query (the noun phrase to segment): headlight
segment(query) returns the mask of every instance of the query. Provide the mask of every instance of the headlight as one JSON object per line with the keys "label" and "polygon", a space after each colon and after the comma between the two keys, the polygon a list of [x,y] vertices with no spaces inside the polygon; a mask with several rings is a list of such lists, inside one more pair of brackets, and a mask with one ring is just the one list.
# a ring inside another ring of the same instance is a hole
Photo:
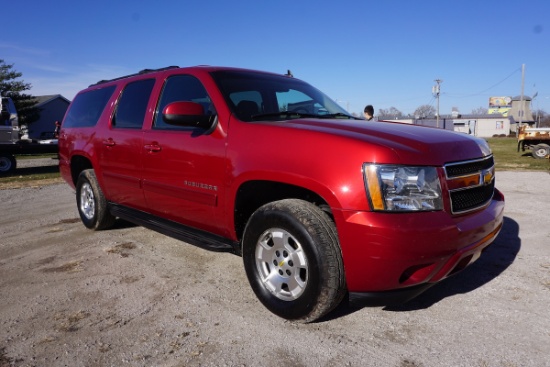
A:
{"label": "headlight", "polygon": [[420,167],[404,166],[386,165],[364,164],[363,168],[367,193],[373,210],[378,211],[433,211],[442,209],[442,199],[440,181],[435,167]]}

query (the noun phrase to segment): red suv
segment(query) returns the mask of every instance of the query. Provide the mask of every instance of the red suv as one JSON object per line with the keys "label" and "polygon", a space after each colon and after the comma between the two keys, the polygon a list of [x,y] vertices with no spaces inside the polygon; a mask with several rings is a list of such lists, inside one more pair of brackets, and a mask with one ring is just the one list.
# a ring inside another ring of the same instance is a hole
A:
{"label": "red suv", "polygon": [[231,251],[242,256],[249,282],[261,302],[273,313],[290,320],[308,322],[318,319],[336,307],[348,293],[360,293],[380,303],[403,302],[475,261],[498,234],[503,222],[504,197],[495,187],[493,155],[485,141],[462,133],[395,123],[369,122],[352,117],[335,102],[310,85],[291,76],[233,68],[201,67],[154,69],[92,85],[75,96],[62,123],[59,140],[61,176],[76,190],[76,201],[84,226],[94,230],[108,229],[118,216],[198,246],[217,251]]}

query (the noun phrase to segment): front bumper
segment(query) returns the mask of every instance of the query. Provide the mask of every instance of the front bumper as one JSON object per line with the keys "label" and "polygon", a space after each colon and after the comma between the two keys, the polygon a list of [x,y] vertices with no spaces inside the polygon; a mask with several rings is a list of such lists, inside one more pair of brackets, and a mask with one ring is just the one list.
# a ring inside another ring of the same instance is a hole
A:
{"label": "front bumper", "polygon": [[495,194],[489,205],[481,210],[458,216],[452,216],[443,211],[420,213],[386,213],[339,211],[334,212],[340,239],[348,289],[350,293],[368,293],[370,297],[376,298],[378,293],[381,299],[410,299],[432,285],[463,269],[478,259],[482,251],[493,242],[502,227],[504,207],[504,196],[496,189]]}

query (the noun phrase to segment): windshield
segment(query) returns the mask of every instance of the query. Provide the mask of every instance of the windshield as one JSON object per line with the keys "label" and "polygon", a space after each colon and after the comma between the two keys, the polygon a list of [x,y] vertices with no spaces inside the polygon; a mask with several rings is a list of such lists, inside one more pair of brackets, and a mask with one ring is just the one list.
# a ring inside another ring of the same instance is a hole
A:
{"label": "windshield", "polygon": [[285,120],[305,117],[328,118],[344,118],[348,119],[353,117],[323,93],[306,83],[288,76],[242,71],[226,71],[215,71],[211,74],[219,87],[232,111],[243,121]]}

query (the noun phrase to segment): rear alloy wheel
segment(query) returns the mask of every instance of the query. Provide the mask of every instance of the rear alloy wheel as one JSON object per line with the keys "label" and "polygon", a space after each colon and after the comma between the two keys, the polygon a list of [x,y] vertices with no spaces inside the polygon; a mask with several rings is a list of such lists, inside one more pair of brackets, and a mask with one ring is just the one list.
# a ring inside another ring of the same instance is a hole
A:
{"label": "rear alloy wheel", "polygon": [[532,148],[532,156],[537,159],[543,159],[547,157],[550,153],[550,145],[546,144],[539,144]]}
{"label": "rear alloy wheel", "polygon": [[90,229],[97,230],[107,229],[113,226],[116,218],[109,211],[106,200],[96,178],[94,171],[91,169],[81,172],[76,185],[76,197],[78,210],[82,221],[85,226]]}
{"label": "rear alloy wheel", "polygon": [[313,204],[298,199],[287,199],[267,204],[258,209],[251,217],[246,227],[243,242],[243,261],[249,281],[257,297],[271,312],[285,319],[302,322],[312,322],[334,309],[342,300],[346,291],[342,258],[335,226],[327,214]]}

